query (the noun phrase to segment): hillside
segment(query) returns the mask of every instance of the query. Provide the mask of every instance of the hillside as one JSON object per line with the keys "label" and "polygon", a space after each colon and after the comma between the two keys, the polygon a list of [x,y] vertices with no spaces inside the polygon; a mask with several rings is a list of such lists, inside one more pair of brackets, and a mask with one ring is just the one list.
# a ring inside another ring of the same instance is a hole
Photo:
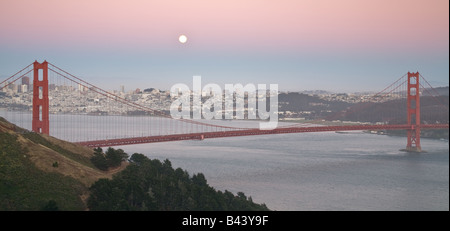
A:
{"label": "hillside", "polygon": [[105,156],[108,162],[114,153],[120,153],[127,157],[123,150],[110,148],[104,153],[100,148],[94,150],[44,135],[28,131],[9,123],[0,116],[0,211],[34,210],[100,210],[104,211],[119,210],[216,210],[269,210],[264,204],[255,204],[251,198],[240,192],[236,195],[228,191],[220,192],[208,185],[205,176],[200,173],[191,176],[185,171],[179,168],[174,169],[168,159],[163,162],[157,160],[151,160],[142,154],[134,153],[129,160],[122,163],[122,159],[106,171],[102,171],[94,166],[94,157]]}
{"label": "hillside", "polygon": [[254,203],[251,197],[247,197],[243,192],[239,192],[235,195],[227,190],[223,191],[219,191],[208,185],[206,178],[202,173],[194,174],[191,177],[188,172],[178,168],[173,168],[171,162],[167,159],[162,162],[156,158],[152,160],[142,154],[136,153],[130,157],[130,165],[123,171],[117,174],[111,179],[102,179],[93,184],[90,190],[91,194],[88,200],[88,207],[93,211],[193,211],[265,211],[269,210],[265,204],[260,204]]}
{"label": "hillside", "polygon": [[[398,123],[406,123],[406,104],[406,100],[392,100],[387,102],[377,103],[359,103],[352,107],[348,113],[346,113],[342,116],[334,117],[337,119],[351,121],[371,122],[373,123],[377,122]],[[446,111],[444,105],[449,105],[449,100],[448,96],[442,96],[434,98],[429,96],[421,96],[421,119],[422,123],[436,123],[436,121],[440,123],[448,123],[449,114],[448,113],[448,106]],[[398,115],[405,115],[403,118],[398,119]]]}
{"label": "hillside", "polygon": [[30,132],[15,126],[0,117],[0,210],[38,210],[45,209],[49,205],[56,205],[61,210],[83,210],[87,208],[86,203],[89,193],[89,187],[100,178],[111,178],[112,174],[124,168],[124,166],[108,172],[104,172],[97,169],[91,164],[89,159],[95,154],[91,149],[60,140],[55,138]]}
{"label": "hillside", "polygon": [[318,113],[324,110],[341,111],[352,104],[340,101],[329,101],[321,99],[317,96],[313,96],[301,93],[292,92],[288,93],[282,93],[279,95],[280,111],[314,111]]}
{"label": "hillside", "polygon": [[430,94],[437,95],[435,94],[442,96],[449,96],[449,87],[447,86],[445,87],[437,87],[432,89],[428,88],[426,88],[423,92],[423,93],[425,96],[429,96]]}
{"label": "hillside", "polygon": [[[279,95],[279,112],[285,112],[287,111],[299,113],[290,117],[294,118],[298,117],[310,120],[322,119],[331,120],[352,121],[369,122],[374,123],[378,122],[397,123],[405,123],[406,117],[406,100],[393,99],[385,102],[377,103],[366,102],[360,103],[351,103],[339,101],[330,101],[322,99],[318,97],[304,94],[303,93],[283,93]],[[449,116],[448,111],[442,110],[443,105],[449,105],[448,87],[443,88],[436,88],[442,96],[436,97],[432,97],[424,94],[421,98],[422,123],[434,123],[437,121],[440,123],[448,123]],[[404,121],[398,120],[398,115],[405,115],[401,119]]]}

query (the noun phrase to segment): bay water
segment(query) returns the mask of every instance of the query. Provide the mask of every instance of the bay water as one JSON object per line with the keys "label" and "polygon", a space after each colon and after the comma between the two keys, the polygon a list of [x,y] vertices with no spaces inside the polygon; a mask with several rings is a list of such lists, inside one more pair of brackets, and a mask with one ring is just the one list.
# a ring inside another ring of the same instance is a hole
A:
{"label": "bay water", "polygon": [[[234,193],[243,192],[257,203],[265,203],[271,210],[292,210],[296,211],[327,210],[381,210],[385,211],[396,210],[449,210],[449,145],[447,140],[421,139],[422,147],[427,153],[410,153],[399,151],[406,147],[406,137],[398,137],[365,133],[361,131],[338,133],[331,132],[287,134],[209,139],[201,141],[185,141],[119,146],[129,154],[141,153],[152,159],[170,159],[174,168],[180,167],[192,174],[202,172],[210,185],[220,191],[228,190]],[[79,139],[83,139],[82,119],[73,120],[73,116],[63,115],[51,115],[51,120],[66,125],[58,130],[51,130],[51,135],[57,136],[67,129],[79,131]],[[31,129],[31,113],[9,112],[0,109],[0,115],[12,122]],[[89,120],[101,119],[100,115]],[[122,134],[110,134],[111,138]],[[98,131],[98,136],[105,133]],[[136,118],[128,118],[136,122]],[[113,126],[123,126],[117,123]],[[137,123],[136,128],[142,127]]]}

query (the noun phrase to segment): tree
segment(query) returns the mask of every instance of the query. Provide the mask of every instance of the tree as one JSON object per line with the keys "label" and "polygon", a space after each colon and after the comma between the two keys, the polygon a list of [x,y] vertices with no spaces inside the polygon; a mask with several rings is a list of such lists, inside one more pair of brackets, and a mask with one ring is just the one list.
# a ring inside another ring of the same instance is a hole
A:
{"label": "tree", "polygon": [[147,160],[148,162],[148,158],[144,155],[139,153],[135,153],[131,156],[130,161],[131,163],[135,163],[135,164],[139,165],[145,161]]}
{"label": "tree", "polygon": [[103,151],[101,147],[96,148],[94,149],[94,153],[97,154],[98,153],[99,154],[103,153]]}
{"label": "tree", "polygon": [[116,150],[110,147],[106,152],[106,154],[103,154],[101,148],[98,148],[94,149],[94,156],[90,159],[93,164],[98,168],[101,170],[106,171],[110,167],[115,167],[120,166],[121,162],[127,160],[128,156],[122,149],[118,149]]}
{"label": "tree", "polygon": [[196,185],[201,186],[207,185],[207,181],[203,173],[197,173],[199,174],[194,174],[192,178],[192,182]]}
{"label": "tree", "polygon": [[[206,177],[201,173],[194,174],[191,178],[187,172],[180,168],[174,169],[170,161],[166,159],[162,162],[157,159],[151,160],[142,154],[134,153],[130,159],[130,163],[125,170],[118,173],[111,179],[101,179],[92,185],[90,189],[90,197],[88,200],[88,207],[92,210],[217,210],[245,210],[249,211],[258,210],[269,210],[265,205],[253,203],[251,198],[247,199],[244,193],[239,192],[237,196],[228,191],[224,193],[217,191],[207,184]],[[115,150],[111,148],[107,150],[105,159],[113,159],[119,156],[129,156],[121,150]]]}
{"label": "tree", "polygon": [[90,160],[94,165],[95,166],[99,169],[104,171],[108,170],[109,167],[108,162],[104,155],[100,153],[96,153]]}
{"label": "tree", "polygon": [[43,206],[41,210],[44,211],[58,211],[59,209],[56,202],[53,200],[52,200],[48,201],[48,202],[44,207]]}
{"label": "tree", "polygon": [[123,151],[125,150],[119,149],[116,150],[110,147],[106,152],[105,155],[106,158],[110,167],[116,167],[120,165],[122,161],[126,160],[128,158],[128,154],[127,154]]}
{"label": "tree", "polygon": [[247,199],[246,195],[242,192],[238,192],[237,194],[238,198],[239,198],[243,200],[247,200]]}

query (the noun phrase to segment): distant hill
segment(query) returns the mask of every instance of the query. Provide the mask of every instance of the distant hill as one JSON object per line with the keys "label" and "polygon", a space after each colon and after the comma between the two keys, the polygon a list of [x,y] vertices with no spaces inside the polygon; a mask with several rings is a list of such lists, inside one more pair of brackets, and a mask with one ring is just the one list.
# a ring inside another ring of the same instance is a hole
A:
{"label": "distant hill", "polygon": [[431,89],[427,88],[421,93],[425,96],[433,95],[436,96],[436,95],[443,96],[449,96],[449,88],[448,86],[446,87],[439,87]]}
{"label": "distant hill", "polygon": [[[281,93],[279,96],[279,112],[285,112],[289,111],[298,113],[294,117],[300,117],[309,120],[315,120],[319,119],[332,120],[368,122],[406,123],[406,104],[406,99],[396,99],[379,103],[366,102],[358,103],[352,103],[340,101],[331,101],[319,98],[318,96],[308,95],[301,93],[294,93]],[[442,110],[443,105],[449,105],[449,87],[441,87],[439,88],[423,90],[421,98],[422,123],[434,123],[437,121],[440,123],[448,123],[448,111]],[[405,115],[399,121],[398,115]],[[440,95],[437,97],[433,96]]]}
{"label": "distant hill", "polygon": [[301,93],[311,95],[329,94],[332,94],[332,92],[324,90],[306,90],[299,92]]}
{"label": "distant hill", "polygon": [[279,111],[289,111],[293,112],[306,113],[300,117],[313,120],[319,118],[323,118],[333,114],[333,112],[341,111],[353,104],[345,102],[339,101],[333,101],[333,102],[322,99],[317,96],[313,96],[301,93],[290,92],[292,93],[281,93],[279,96]]}
{"label": "distant hill", "polygon": [[279,102],[281,102],[280,106],[282,111],[300,111],[323,110],[340,110],[350,105],[350,104],[345,102],[337,101],[332,102],[321,99],[317,96],[313,96],[301,93],[295,93],[283,93],[279,95]]}
{"label": "distant hill", "polygon": [[[381,122],[397,124],[402,124],[406,123],[406,117],[407,103],[405,98],[401,100],[393,100],[381,103],[360,103],[353,106],[342,115],[334,118],[341,120],[353,121],[370,122],[374,123],[377,122]],[[450,105],[449,104],[449,96],[441,96],[436,98],[428,96],[421,96],[421,119],[422,123],[448,123],[449,119],[449,115],[448,106],[446,111],[444,105]],[[397,119],[398,115],[403,115],[405,116]]]}

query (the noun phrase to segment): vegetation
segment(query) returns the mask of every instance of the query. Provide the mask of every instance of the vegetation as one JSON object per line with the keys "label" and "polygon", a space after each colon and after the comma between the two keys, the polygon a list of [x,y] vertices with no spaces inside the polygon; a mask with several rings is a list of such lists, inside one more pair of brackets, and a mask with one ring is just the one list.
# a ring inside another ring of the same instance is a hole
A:
{"label": "vegetation", "polygon": [[[295,116],[304,118],[306,120],[315,120],[319,119],[361,122],[371,122],[369,123],[383,122],[397,124],[406,124],[406,110],[407,104],[406,99],[395,99],[377,103],[367,103],[369,102],[354,103],[339,101],[331,101],[319,98],[318,96],[314,96],[293,92],[288,93],[281,93],[279,96],[279,111],[284,112],[288,111],[297,113],[306,111],[309,113],[299,114]],[[448,87],[438,89],[441,95],[437,97],[430,96],[424,93],[421,97],[421,120],[423,124],[427,123],[431,124],[438,123],[448,123],[449,113],[447,108],[446,112],[442,107],[449,104]],[[280,118],[284,118],[285,115],[280,115]]]}
{"label": "vegetation", "polygon": [[94,166],[89,159],[83,156],[82,156],[63,148],[62,147],[47,140],[39,134],[37,133],[31,132],[27,132],[21,135],[25,136],[24,137],[32,141],[37,144],[40,144],[49,148],[61,154],[66,157],[84,165],[91,167],[95,167]]}
{"label": "vegetation", "polygon": [[112,167],[116,167],[120,166],[122,162],[127,160],[128,156],[129,155],[122,150],[123,149],[118,149],[116,150],[110,147],[108,149],[104,155],[103,153],[103,149],[99,148],[94,149],[94,155],[91,159],[91,162],[99,169],[105,171]]}
{"label": "vegetation", "polygon": [[40,210],[45,211],[59,211],[59,209],[56,202],[53,200],[51,200]]}
{"label": "vegetation", "polygon": [[[217,191],[208,185],[204,175],[200,173],[190,177],[188,173],[179,168],[173,169],[170,161],[151,160],[141,154],[134,154],[129,160],[130,164],[121,164],[129,156],[123,150],[119,149],[108,148],[105,153],[99,148],[93,150],[40,134],[30,132],[13,125],[0,117],[0,211],[35,211],[39,210],[48,211],[81,210],[89,209],[94,210],[268,210],[266,206],[253,203],[252,199],[240,191],[236,196],[228,191],[223,192]],[[94,166],[101,166],[105,169],[119,167],[111,171],[100,171]]]}
{"label": "vegetation", "polygon": [[244,193],[240,192],[236,196],[228,191],[223,192],[217,191],[208,185],[204,175],[202,173],[194,174],[191,178],[187,172],[179,168],[174,169],[168,159],[163,162],[156,160],[151,160],[142,154],[134,153],[130,159],[131,164],[124,170],[116,175],[111,179],[101,179],[91,186],[90,190],[91,194],[88,200],[88,207],[92,210],[114,211],[121,210],[228,210],[268,210],[265,204],[254,204],[250,196],[248,199]]}
{"label": "vegetation", "polygon": [[15,135],[7,133],[0,132],[0,210],[68,210],[84,210],[85,206],[79,196],[86,189],[84,185],[72,178],[57,173],[47,172],[38,169],[29,159],[28,151],[22,148]]}

